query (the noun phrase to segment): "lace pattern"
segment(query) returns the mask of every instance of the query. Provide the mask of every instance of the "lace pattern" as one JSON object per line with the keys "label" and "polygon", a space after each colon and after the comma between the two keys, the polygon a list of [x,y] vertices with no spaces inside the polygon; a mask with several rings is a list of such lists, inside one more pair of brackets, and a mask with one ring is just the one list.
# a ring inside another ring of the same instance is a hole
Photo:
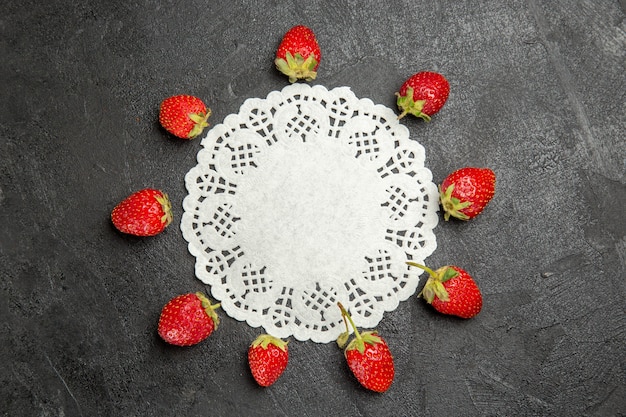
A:
{"label": "lace pattern", "polygon": [[414,293],[419,283],[419,272],[406,266],[405,261],[423,262],[437,247],[433,230],[437,225],[438,195],[429,170],[424,167],[424,147],[414,141],[391,109],[357,97],[346,87],[332,89],[300,83],[272,92],[264,99],[253,98],[244,102],[238,114],[231,115],[209,131],[197,156],[198,163],[184,177],[188,193],[184,201],[181,228],[191,254],[196,257],[196,276],[211,287],[212,296],[221,302],[223,310],[232,317],[278,337],[326,343],[334,340],[345,329],[337,302],[342,302],[350,311],[357,326],[374,329],[386,311],[391,311]]}

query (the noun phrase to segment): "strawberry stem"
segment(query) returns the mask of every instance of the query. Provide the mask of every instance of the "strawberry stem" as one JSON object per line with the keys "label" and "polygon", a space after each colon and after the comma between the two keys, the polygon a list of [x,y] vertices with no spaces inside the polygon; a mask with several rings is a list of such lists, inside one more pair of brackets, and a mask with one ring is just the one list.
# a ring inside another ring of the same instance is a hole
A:
{"label": "strawberry stem", "polygon": [[337,303],[341,311],[344,322],[346,326],[346,332],[348,332],[349,334],[348,321],[349,321],[354,331],[355,337],[357,340],[361,340],[362,338],[356,326],[351,317],[343,306],[339,301],[338,303]]}
{"label": "strawberry stem", "polygon": [[430,268],[423,265],[418,264],[413,262],[407,261],[406,263],[407,265],[419,268],[427,272],[430,276],[435,277],[437,276],[436,272],[434,271]]}

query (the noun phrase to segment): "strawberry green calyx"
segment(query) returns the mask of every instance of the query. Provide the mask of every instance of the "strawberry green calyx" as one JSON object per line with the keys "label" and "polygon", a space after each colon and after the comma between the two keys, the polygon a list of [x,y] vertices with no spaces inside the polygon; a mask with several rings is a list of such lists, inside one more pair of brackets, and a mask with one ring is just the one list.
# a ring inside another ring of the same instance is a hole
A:
{"label": "strawberry green calyx", "polygon": [[173,215],[172,210],[171,203],[166,193],[161,193],[161,196],[154,196],[161,206],[162,210],[164,214],[161,218],[161,222],[167,227],[173,220]]}
{"label": "strawberry green calyx", "polygon": [[312,53],[305,59],[299,52],[294,55],[287,51],[284,58],[276,58],[275,63],[277,69],[282,73],[288,76],[291,83],[295,82],[299,79],[303,79],[307,81],[311,81],[315,79],[317,74],[315,70],[318,64],[318,62]]}
{"label": "strawberry green calyx", "polygon": [[202,307],[205,311],[207,315],[211,318],[214,324],[214,330],[217,330],[220,321],[218,315],[214,311],[222,305],[220,303],[212,304],[206,296],[200,292],[196,292],[195,294],[202,303]]}
{"label": "strawberry green calyx", "polygon": [[424,106],[427,100],[414,100],[414,88],[408,87],[404,96],[399,93],[396,93],[397,99],[397,105],[403,112],[397,117],[400,119],[409,114],[419,117],[428,122],[432,119],[428,114],[422,112]]}
{"label": "strawberry green calyx", "polygon": [[209,126],[208,119],[211,114],[211,110],[207,108],[206,114],[205,112],[197,113],[192,113],[188,114],[189,119],[193,121],[194,125],[188,134],[188,138],[192,139],[201,134],[204,129]]}
{"label": "strawberry green calyx", "polygon": [[444,218],[447,222],[451,216],[461,220],[467,221],[471,218],[462,211],[473,203],[471,201],[467,201],[463,202],[457,198],[452,196],[454,189],[454,184],[449,185],[444,192],[440,185],[439,188],[440,202],[444,209]]}
{"label": "strawberry green calyx", "polygon": [[382,342],[382,339],[378,336],[376,331],[370,331],[364,332],[358,336],[355,329],[355,338],[346,346],[345,350],[348,351],[354,349],[358,350],[359,353],[363,354],[365,350],[365,345],[369,344],[373,346],[377,344]]}
{"label": "strawberry green calyx", "polygon": [[421,292],[417,296],[422,297],[431,305],[436,295],[441,301],[449,301],[449,295],[443,284],[445,282],[459,275],[459,274],[456,270],[449,266],[442,267],[434,271],[430,268],[413,262],[406,262],[407,265],[419,268],[425,271],[429,274],[429,277]]}
{"label": "strawberry green calyx", "polygon": [[[341,349],[345,347],[345,352],[355,349],[360,353],[363,354],[365,350],[365,344],[375,345],[382,342],[382,339],[378,336],[376,331],[369,331],[361,333],[358,330],[354,322],[349,314],[345,309],[341,303],[337,303],[342,313],[346,327],[346,331],[341,334],[337,340],[337,343]],[[349,332],[348,321],[354,332],[355,337],[346,347],[346,344],[349,338]]]}
{"label": "strawberry green calyx", "polygon": [[288,342],[270,335],[268,334],[262,334],[256,338],[252,343],[250,347],[254,348],[259,346],[264,349],[267,349],[270,344],[274,345],[283,351],[287,351]]}

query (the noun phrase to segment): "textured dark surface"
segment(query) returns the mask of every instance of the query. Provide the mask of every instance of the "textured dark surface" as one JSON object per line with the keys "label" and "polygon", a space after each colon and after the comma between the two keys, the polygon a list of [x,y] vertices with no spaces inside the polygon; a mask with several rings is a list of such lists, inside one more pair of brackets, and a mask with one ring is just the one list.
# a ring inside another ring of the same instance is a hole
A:
{"label": "textured dark surface", "polygon": [[[0,415],[7,416],[621,416],[626,414],[625,236],[626,176],[625,1],[504,1],[500,2],[402,1],[146,1],[5,0],[0,19],[1,84],[0,143]],[[412,136],[426,147],[427,163],[437,182],[460,165],[492,166],[498,177],[497,195],[485,211],[471,223],[441,222],[437,228],[438,250],[428,259],[432,267],[455,262],[473,273],[484,293],[485,305],[479,316],[466,322],[439,316],[413,297],[385,316],[378,329],[387,339],[396,358],[397,376],[390,390],[382,396],[366,392],[354,382],[336,345],[291,342],[291,363],[278,383],[266,390],[256,386],[245,364],[246,347],[259,332],[222,314],[222,327],[201,345],[184,349],[166,346],[155,333],[161,305],[178,293],[206,289],[194,276],[194,261],[176,223],[157,238],[140,239],[119,235],[110,224],[109,212],[118,201],[137,189],[152,186],[167,190],[179,215],[186,192],[182,177],[194,164],[200,141],[180,141],[169,137],[157,126],[157,107],[164,97],[181,92],[201,96],[213,110],[212,125],[219,123],[250,97],[261,97],[288,84],[273,68],[272,57],[284,31],[303,22],[316,31],[324,55],[316,84],[351,87],[357,96],[394,108],[394,94],[406,77],[423,69],[445,73],[453,88],[447,104],[429,125],[412,118],[403,119]]]}

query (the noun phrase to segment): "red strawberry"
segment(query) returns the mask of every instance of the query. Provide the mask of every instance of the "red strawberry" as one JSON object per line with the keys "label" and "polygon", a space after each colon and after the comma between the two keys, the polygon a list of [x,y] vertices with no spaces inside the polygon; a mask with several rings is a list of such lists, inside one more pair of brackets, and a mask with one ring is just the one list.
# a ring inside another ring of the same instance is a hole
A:
{"label": "red strawberry", "polygon": [[496,179],[495,174],[490,168],[480,168],[466,167],[458,170],[447,176],[439,187],[440,199],[441,204],[444,210],[444,219],[447,221],[452,216],[462,220],[468,220],[475,217],[482,212],[486,205],[492,198],[495,192],[495,185]]}
{"label": "red strawberry", "polygon": [[287,342],[267,334],[262,334],[255,339],[248,349],[248,361],[253,377],[258,384],[263,387],[267,387],[273,384],[282,374],[287,366],[289,356]]}
{"label": "red strawberry", "polygon": [[121,232],[139,236],[153,236],[160,233],[172,222],[173,218],[170,201],[167,195],[161,191],[154,189],[144,189],[134,193],[122,201],[114,208],[111,214],[111,218],[114,225]]}
{"label": "red strawberry", "polygon": [[398,120],[408,114],[423,118],[425,121],[429,121],[433,115],[440,111],[449,96],[450,88],[449,83],[443,75],[435,72],[420,72],[411,76],[401,87],[397,95],[397,104],[402,113],[398,116]]}
{"label": "red strawberry", "polygon": [[[386,342],[376,331],[359,332],[351,317],[341,303],[337,303],[340,309],[346,325],[346,332],[342,333],[337,341],[340,348],[345,348],[344,353],[349,367],[353,374],[362,386],[370,390],[377,392],[384,392],[389,388],[393,381],[395,373],[393,358]],[[348,320],[354,331],[355,338],[346,346],[349,336]]]}
{"label": "red strawberry", "polygon": [[218,327],[219,319],[214,310],[220,306],[220,304],[213,305],[201,292],[180,295],[172,299],[163,307],[158,324],[158,333],[164,341],[177,346],[189,346],[194,345],[204,340]]}
{"label": "red strawberry", "polygon": [[303,25],[299,25],[291,28],[284,36],[279,46],[276,54],[275,63],[278,70],[289,77],[289,81],[292,83],[299,79],[303,79],[307,81],[311,81],[315,79],[321,58],[321,53],[320,48],[313,31],[309,28]]}
{"label": "red strawberry", "polygon": [[444,314],[452,315],[467,319],[476,316],[480,311],[482,307],[482,295],[474,279],[464,270],[456,266],[445,266],[435,271],[427,267],[411,262],[407,262],[407,264],[427,271],[430,276],[427,281],[424,287],[418,296],[422,297],[438,311]]}
{"label": "red strawberry", "polygon": [[165,99],[160,105],[159,120],[162,126],[171,134],[179,138],[188,139],[192,139],[197,136],[209,125],[207,121],[212,111],[206,107],[202,100],[196,97],[188,95],[177,95]]}

